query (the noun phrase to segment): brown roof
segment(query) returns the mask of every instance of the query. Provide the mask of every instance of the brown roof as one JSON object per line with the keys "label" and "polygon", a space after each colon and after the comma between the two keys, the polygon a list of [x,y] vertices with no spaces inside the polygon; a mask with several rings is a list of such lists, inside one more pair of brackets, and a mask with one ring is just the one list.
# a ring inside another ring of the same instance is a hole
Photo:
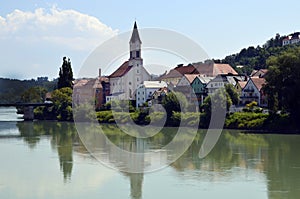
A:
{"label": "brown roof", "polygon": [[175,68],[171,70],[170,71],[169,73],[161,77],[161,79],[167,78],[171,78],[182,77],[182,75],[187,74],[192,74],[194,72],[195,68],[193,65],[190,64],[186,66],[178,66]]}
{"label": "brown roof", "polygon": [[235,75],[238,74],[229,64],[217,64],[212,62],[209,62],[205,63],[198,63],[190,64],[186,66],[178,66],[170,71],[170,72],[162,77],[160,78],[162,79],[167,78],[171,78],[182,77],[182,75],[187,74],[199,74],[209,76],[216,76],[220,74],[228,74],[230,73]]}
{"label": "brown roof", "polygon": [[189,82],[191,84],[198,75],[199,74],[186,74],[184,75],[185,77]]}
{"label": "brown roof", "polygon": [[267,74],[268,70],[269,69],[260,69],[256,71],[254,70],[252,71],[251,76],[254,77],[263,77]]}
{"label": "brown roof", "polygon": [[109,78],[113,78],[120,77],[124,76],[132,67],[133,66],[129,66],[129,61],[125,61],[120,67],[109,76]]}
{"label": "brown roof", "polygon": [[264,78],[252,77],[251,79],[252,81],[259,91],[262,89],[263,85],[267,84],[266,83],[266,80]]}
{"label": "brown roof", "polygon": [[235,75],[238,74],[229,64],[218,64],[211,62],[207,62],[209,63],[199,63],[195,64],[196,68],[196,69],[194,72],[194,74],[202,74],[208,76],[216,76],[220,74],[228,74],[230,73]]}
{"label": "brown roof", "polygon": [[216,75],[221,74],[228,74],[230,73],[236,75],[234,74],[239,74],[228,64],[214,64],[214,73],[215,71]]}
{"label": "brown roof", "polygon": [[238,83],[241,87],[242,89],[246,86],[247,82],[248,81],[238,81]]}

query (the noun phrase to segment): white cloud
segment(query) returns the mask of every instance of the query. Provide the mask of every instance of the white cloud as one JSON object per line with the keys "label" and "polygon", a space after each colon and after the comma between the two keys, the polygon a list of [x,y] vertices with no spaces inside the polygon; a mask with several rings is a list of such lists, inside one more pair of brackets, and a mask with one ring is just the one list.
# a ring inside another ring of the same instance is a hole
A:
{"label": "white cloud", "polygon": [[[117,34],[119,30],[115,30],[103,23],[98,18],[72,10],[62,10],[56,7],[49,8],[51,9],[38,8],[33,11],[29,11],[15,10],[5,16],[0,16],[0,77],[29,78],[34,78],[38,76],[43,76],[56,77],[59,66],[60,67],[62,56],[67,56],[71,58],[75,73],[79,69],[80,65],[92,50],[96,48],[101,43]],[[37,65],[41,67],[37,71],[36,67]]]}
{"label": "white cloud", "polygon": [[42,8],[38,8],[33,12],[28,12],[16,10],[4,17],[0,17],[0,35],[5,39],[9,38],[12,39],[21,39],[26,42],[37,42],[46,41],[69,46],[71,49],[80,50],[90,50],[101,42],[117,34],[118,31],[111,28],[104,24],[96,18],[79,12],[74,10],[61,10],[55,7],[53,7],[48,11]]}

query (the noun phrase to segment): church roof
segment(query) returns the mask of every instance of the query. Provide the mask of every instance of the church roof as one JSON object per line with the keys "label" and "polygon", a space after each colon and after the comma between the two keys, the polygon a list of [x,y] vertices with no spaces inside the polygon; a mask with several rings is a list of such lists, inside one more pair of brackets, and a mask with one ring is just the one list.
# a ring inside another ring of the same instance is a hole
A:
{"label": "church roof", "polygon": [[124,76],[132,67],[133,66],[129,66],[129,61],[125,61],[120,67],[109,76],[109,78],[113,78],[120,77]]}
{"label": "church roof", "polygon": [[140,38],[139,35],[137,25],[135,20],[134,27],[132,33],[131,40],[130,38],[130,43],[135,43],[133,42],[140,41],[138,42],[142,43]]}

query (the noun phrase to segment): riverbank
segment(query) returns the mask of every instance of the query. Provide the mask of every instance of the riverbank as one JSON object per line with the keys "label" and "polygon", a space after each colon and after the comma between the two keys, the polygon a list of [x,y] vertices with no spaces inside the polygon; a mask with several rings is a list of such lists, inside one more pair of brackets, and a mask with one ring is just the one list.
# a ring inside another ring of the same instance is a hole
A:
{"label": "riverbank", "polygon": [[[128,124],[133,121],[135,124],[142,125],[148,125],[151,121],[151,124],[160,124],[165,121],[164,126],[170,127],[187,126],[187,127],[192,126],[194,127],[198,125],[198,129],[207,129],[209,125],[210,121],[210,117],[204,113],[199,113],[191,112],[185,113],[173,112],[172,116],[167,119],[163,112],[156,112],[148,114],[144,111],[137,111],[129,113],[123,112],[113,112],[106,110],[108,111],[102,111],[96,112],[96,117],[91,118],[90,115],[79,115],[80,118],[77,118],[77,121],[88,121],[90,120],[97,121],[102,124]],[[224,129],[244,130],[249,131],[256,133],[274,133],[289,132],[289,134],[300,134],[299,128],[296,124],[292,122],[290,118],[287,114],[283,114],[271,115],[263,113],[245,112],[235,112],[237,113],[227,114],[224,124]]]}

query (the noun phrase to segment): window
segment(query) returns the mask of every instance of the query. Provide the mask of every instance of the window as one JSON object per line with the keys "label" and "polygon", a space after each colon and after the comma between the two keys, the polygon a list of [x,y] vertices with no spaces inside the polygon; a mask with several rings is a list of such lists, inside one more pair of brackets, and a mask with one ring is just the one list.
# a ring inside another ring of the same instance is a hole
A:
{"label": "window", "polygon": [[139,70],[137,68],[137,73],[139,73]]}
{"label": "window", "polygon": [[140,56],[140,52],[138,51],[136,51],[136,57],[139,58]]}
{"label": "window", "polygon": [[139,78],[137,76],[137,81],[139,81]]}
{"label": "window", "polygon": [[133,83],[129,82],[129,86],[130,85]]}
{"label": "window", "polygon": [[130,58],[132,58],[132,52],[130,52]]}

